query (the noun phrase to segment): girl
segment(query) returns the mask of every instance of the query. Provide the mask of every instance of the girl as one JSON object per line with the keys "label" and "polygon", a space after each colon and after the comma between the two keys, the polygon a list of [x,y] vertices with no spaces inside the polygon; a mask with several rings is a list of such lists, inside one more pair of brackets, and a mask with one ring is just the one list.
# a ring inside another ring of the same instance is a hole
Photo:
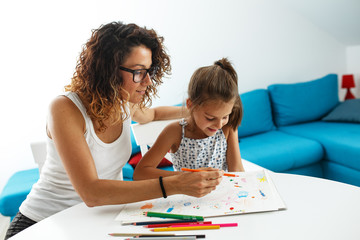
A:
{"label": "girl", "polygon": [[214,65],[200,68],[196,70],[191,79],[188,88],[188,97],[186,104],[191,116],[178,122],[171,123],[163,130],[154,144],[145,155],[137,166],[134,175],[135,180],[180,174],[181,172],[162,171],[156,168],[163,157],[169,150],[173,160],[174,169],[178,171],[182,168],[207,168],[207,170],[222,169],[220,170],[235,172],[244,170],[241,160],[237,135],[237,130],[242,118],[242,105],[238,92],[237,79],[237,75],[234,69],[227,59],[225,58],[215,62]]}

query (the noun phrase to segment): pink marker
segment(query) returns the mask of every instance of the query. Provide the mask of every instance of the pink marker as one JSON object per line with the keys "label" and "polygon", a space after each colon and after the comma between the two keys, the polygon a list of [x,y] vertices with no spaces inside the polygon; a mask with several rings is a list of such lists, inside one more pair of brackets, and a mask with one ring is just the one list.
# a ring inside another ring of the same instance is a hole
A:
{"label": "pink marker", "polygon": [[[228,227],[237,227],[238,225],[238,223],[223,223],[219,224],[202,224],[199,226],[213,226]],[[171,225],[173,226],[169,226],[172,227],[187,227],[190,225]]]}

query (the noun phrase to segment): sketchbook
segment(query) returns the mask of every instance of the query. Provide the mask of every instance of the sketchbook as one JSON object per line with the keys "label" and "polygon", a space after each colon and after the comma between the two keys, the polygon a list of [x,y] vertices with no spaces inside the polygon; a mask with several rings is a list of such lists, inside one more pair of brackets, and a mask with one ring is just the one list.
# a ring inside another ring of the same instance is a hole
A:
{"label": "sketchbook", "polygon": [[[199,198],[183,195],[172,195],[165,199],[161,198],[129,204],[125,205],[117,216],[115,220],[123,222],[134,221],[150,221],[149,217],[144,216],[144,212],[150,211],[155,212],[159,212],[188,215],[194,215],[206,217],[214,217],[238,214],[242,214],[259,212],[274,211],[286,209],[286,205],[280,196],[266,169],[261,171],[243,172],[237,172],[238,177],[223,177],[222,181],[213,192],[203,197]],[[151,220],[162,220],[157,218],[151,218]]]}

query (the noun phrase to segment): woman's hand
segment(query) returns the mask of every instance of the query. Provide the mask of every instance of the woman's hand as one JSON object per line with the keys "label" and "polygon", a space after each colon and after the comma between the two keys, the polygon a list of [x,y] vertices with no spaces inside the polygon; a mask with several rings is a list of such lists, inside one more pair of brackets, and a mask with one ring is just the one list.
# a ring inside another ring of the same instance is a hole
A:
{"label": "woman's hand", "polygon": [[179,194],[183,194],[196,197],[202,197],[208,194],[212,191],[216,189],[216,186],[220,184],[224,172],[221,170],[210,168],[206,168],[205,167],[206,171],[196,172],[185,172],[181,174],[175,176],[167,177],[163,179],[165,189],[168,195]]}

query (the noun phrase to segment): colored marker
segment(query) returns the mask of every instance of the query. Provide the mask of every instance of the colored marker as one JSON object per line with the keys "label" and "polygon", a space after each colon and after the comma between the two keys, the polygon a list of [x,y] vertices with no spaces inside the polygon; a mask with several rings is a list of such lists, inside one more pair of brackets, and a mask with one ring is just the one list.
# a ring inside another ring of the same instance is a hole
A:
{"label": "colored marker", "polygon": [[[180,169],[183,171],[195,172],[208,171],[206,170],[196,169],[182,168]],[[239,175],[232,174],[228,173],[224,173],[224,176],[233,177],[239,177]]]}
{"label": "colored marker", "polygon": [[[195,234],[190,234],[192,235],[175,235],[172,237],[178,237],[176,238],[182,237],[186,237],[190,236],[191,237],[195,237],[196,239],[201,238],[206,238],[206,235],[204,234],[199,235]],[[148,236],[136,236],[138,237],[134,237],[138,239],[141,238],[145,240],[146,240],[150,237]],[[161,238],[162,240],[162,237],[158,237]]]}
{"label": "colored marker", "polygon": [[210,221],[206,221],[208,222],[191,222],[183,223],[185,222],[172,223],[156,224],[152,224],[144,226],[144,227],[149,228],[150,228],[167,227],[175,225],[184,225],[188,226],[197,225],[209,224],[213,223]]}
{"label": "colored marker", "polygon": [[[224,223],[220,224],[202,224],[197,226],[213,226],[228,227],[236,227],[239,225],[236,223]],[[188,225],[172,225],[169,227],[186,227],[190,225]]]}
{"label": "colored marker", "polygon": [[[148,240],[196,240],[196,237],[195,236],[179,237],[173,236],[175,237],[155,237],[145,238]],[[137,239],[137,240],[140,238],[136,238],[137,237],[133,238],[128,238],[124,240],[130,240]]]}
{"label": "colored marker", "polygon": [[185,215],[175,214],[168,213],[150,212],[146,212],[145,215],[149,217],[153,217],[168,218],[178,219],[187,220],[191,220],[204,221],[204,217],[200,216]]}
{"label": "colored marker", "polygon": [[164,237],[175,236],[175,234],[163,234],[147,233],[110,233],[107,235],[118,237],[141,237],[139,236],[143,237],[147,236],[152,237]]}
{"label": "colored marker", "polygon": [[152,221],[148,221],[132,222],[122,222],[122,225],[145,225],[154,224],[171,223],[177,223],[184,222],[182,223],[193,222],[197,222],[197,220],[182,220],[178,219],[180,220],[166,220]]}
{"label": "colored marker", "polygon": [[179,227],[175,227],[159,228],[155,228],[150,230],[154,232],[167,231],[178,231],[195,230],[207,230],[216,229],[220,229],[220,227],[219,225],[215,225],[213,226],[195,226]]}

